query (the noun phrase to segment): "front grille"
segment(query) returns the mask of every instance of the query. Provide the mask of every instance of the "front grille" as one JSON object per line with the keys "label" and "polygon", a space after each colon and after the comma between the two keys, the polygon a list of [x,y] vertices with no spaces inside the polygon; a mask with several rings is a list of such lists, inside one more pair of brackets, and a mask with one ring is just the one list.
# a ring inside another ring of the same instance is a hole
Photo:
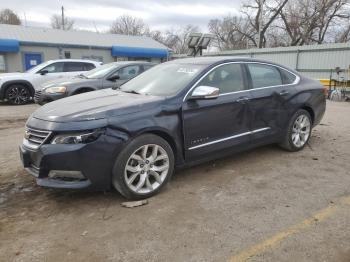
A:
{"label": "front grille", "polygon": [[36,90],[34,96],[34,100],[37,101],[40,99],[42,92],[41,90]]}
{"label": "front grille", "polygon": [[25,134],[24,145],[30,148],[35,149],[39,148],[42,144],[46,142],[46,141],[49,137],[51,133],[50,131],[39,130],[30,128],[26,128]]}

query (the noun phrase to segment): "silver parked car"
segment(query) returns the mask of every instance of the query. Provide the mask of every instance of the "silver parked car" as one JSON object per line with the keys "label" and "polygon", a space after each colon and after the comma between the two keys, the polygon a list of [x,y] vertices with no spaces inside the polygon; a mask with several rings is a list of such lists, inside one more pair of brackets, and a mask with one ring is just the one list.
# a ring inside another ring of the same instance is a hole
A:
{"label": "silver parked car", "polygon": [[41,89],[35,92],[34,101],[40,105],[66,97],[79,94],[106,88],[116,88],[155,65],[155,64],[147,62],[138,62],[113,62],[79,75],[72,78],[67,78],[49,82],[43,84]]}

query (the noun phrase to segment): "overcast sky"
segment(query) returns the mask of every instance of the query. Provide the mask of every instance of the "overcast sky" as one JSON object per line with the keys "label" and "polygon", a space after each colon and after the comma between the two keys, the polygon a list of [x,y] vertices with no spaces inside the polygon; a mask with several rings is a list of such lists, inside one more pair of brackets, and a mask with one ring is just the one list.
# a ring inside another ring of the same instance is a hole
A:
{"label": "overcast sky", "polygon": [[221,17],[228,14],[237,14],[241,3],[241,0],[140,0],[32,0],[7,0],[9,1],[2,0],[1,8],[9,8],[14,10],[21,18],[24,22],[24,14],[26,17],[27,25],[45,27],[49,26],[51,15],[60,13],[60,6],[65,6],[67,16],[75,19],[75,27],[80,29],[95,30],[95,24],[98,31],[104,31],[108,30],[109,26],[115,18],[123,14],[129,14],[136,17],[141,18],[154,30],[165,30],[168,28],[189,24],[199,25],[203,31],[206,30],[207,23],[212,18]]}

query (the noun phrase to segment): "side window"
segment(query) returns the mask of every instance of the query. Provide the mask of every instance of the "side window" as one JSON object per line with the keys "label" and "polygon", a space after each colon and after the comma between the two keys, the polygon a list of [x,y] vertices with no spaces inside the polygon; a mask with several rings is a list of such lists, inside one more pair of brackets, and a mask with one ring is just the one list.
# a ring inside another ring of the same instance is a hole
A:
{"label": "side window", "polygon": [[260,64],[248,64],[249,71],[251,76],[253,87],[254,88],[282,85],[282,78],[280,72],[276,67],[268,65]]}
{"label": "side window", "polygon": [[47,73],[56,73],[63,72],[63,64],[65,63],[61,62],[58,62],[51,64],[47,66],[40,70],[41,71],[45,71],[45,70],[49,72]]}
{"label": "side window", "polygon": [[84,63],[78,62],[65,62],[64,65],[64,72],[73,72],[84,71]]}
{"label": "side window", "polygon": [[136,76],[140,73],[140,66],[136,65],[131,65],[133,66],[128,66],[121,69],[119,71],[120,80],[127,80],[132,78]]}
{"label": "side window", "polygon": [[88,71],[93,69],[97,67],[93,64],[91,63],[84,63],[84,71]]}
{"label": "side window", "polygon": [[200,82],[197,86],[208,86],[215,87],[220,89],[220,94],[223,94],[238,91],[245,90],[244,85],[243,74],[242,69],[240,64],[235,63],[229,64],[221,66],[215,69],[206,76]]}
{"label": "side window", "polygon": [[296,81],[296,76],[293,74],[285,70],[281,69],[280,68],[281,75],[282,73],[283,83],[286,84],[290,84],[294,83],[295,79]]}

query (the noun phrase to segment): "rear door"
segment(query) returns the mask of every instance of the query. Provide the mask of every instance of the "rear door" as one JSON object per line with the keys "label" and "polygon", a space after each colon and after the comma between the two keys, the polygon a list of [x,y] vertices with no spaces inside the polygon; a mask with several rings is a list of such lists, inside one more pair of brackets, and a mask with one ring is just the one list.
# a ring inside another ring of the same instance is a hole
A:
{"label": "rear door", "polygon": [[73,62],[64,62],[64,65],[63,72],[65,76],[73,76],[78,75],[87,71],[85,64],[87,63],[79,62],[75,62],[71,61]]}
{"label": "rear door", "polygon": [[[295,92],[294,85],[290,84],[296,80],[296,76],[276,66],[263,63],[245,63],[250,81],[252,99],[250,102],[250,108],[252,112],[252,120],[251,124],[252,136],[252,140],[262,140],[270,136],[272,138],[281,133],[289,119],[289,101]],[[288,73],[290,78],[286,79],[285,73]]]}
{"label": "rear door", "polygon": [[242,66],[236,62],[219,66],[207,74],[196,86],[209,86],[219,88],[220,92],[220,96],[214,99],[198,100],[189,100],[191,93],[188,96],[183,105],[183,126],[185,142],[186,156],[187,160],[195,160],[197,157],[217,151],[239,145],[246,145],[250,142],[249,123],[250,121],[247,101],[250,97],[249,91],[246,84],[244,71]]}

